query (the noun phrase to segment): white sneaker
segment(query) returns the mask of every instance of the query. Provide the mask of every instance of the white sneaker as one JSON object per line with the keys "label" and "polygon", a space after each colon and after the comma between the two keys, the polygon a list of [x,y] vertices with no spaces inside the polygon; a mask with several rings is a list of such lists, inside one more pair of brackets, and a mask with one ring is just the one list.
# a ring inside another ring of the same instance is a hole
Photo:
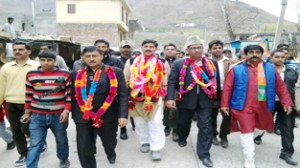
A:
{"label": "white sneaker", "polygon": [[160,151],[151,151],[151,157],[153,161],[156,161],[161,160],[161,155]]}
{"label": "white sneaker", "polygon": [[245,158],[244,167],[245,168],[255,168],[255,166],[254,159],[252,158]]}

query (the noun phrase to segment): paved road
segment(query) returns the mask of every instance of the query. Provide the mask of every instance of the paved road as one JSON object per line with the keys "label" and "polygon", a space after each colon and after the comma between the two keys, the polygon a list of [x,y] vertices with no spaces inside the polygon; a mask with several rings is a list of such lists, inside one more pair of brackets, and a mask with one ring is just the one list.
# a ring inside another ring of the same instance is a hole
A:
{"label": "paved road", "polygon": [[[99,168],[204,168],[204,167],[197,157],[195,150],[196,146],[197,129],[195,121],[193,124],[191,133],[188,139],[188,145],[182,149],[176,143],[172,141],[170,135],[167,139],[165,148],[162,151],[163,157],[161,161],[155,162],[152,161],[148,152],[146,154],[139,152],[139,146],[137,136],[134,131],[131,130],[131,126],[129,124],[128,129],[129,139],[125,141],[118,139],[117,152],[117,159],[114,165],[109,164],[103,151],[99,137],[97,144],[97,152],[96,156]],[[300,165],[296,166],[288,166],[285,162],[278,158],[280,153],[280,137],[274,134],[267,133],[263,138],[263,143],[256,147],[256,160],[255,160],[257,168],[291,168],[300,167]],[[230,146],[227,150],[219,146],[212,146],[211,153],[211,158],[214,163],[214,168],[239,168],[243,167],[243,157],[240,144],[239,133],[233,133],[228,137]],[[49,149],[41,156],[39,163],[39,168],[54,168],[59,167],[59,162],[56,156],[55,143],[53,135],[50,130],[48,133],[47,141]],[[6,143],[0,139],[0,168],[9,168],[13,167],[14,162],[18,157],[16,149],[9,151],[6,150]],[[71,168],[81,168],[77,155],[76,146],[76,135],[74,123],[71,120],[68,131],[70,150],[70,154]],[[300,145],[299,141],[300,137],[300,128],[296,128],[294,132],[295,134],[295,153],[293,157],[297,159],[300,163]],[[296,122],[300,123],[300,118],[298,117]]]}

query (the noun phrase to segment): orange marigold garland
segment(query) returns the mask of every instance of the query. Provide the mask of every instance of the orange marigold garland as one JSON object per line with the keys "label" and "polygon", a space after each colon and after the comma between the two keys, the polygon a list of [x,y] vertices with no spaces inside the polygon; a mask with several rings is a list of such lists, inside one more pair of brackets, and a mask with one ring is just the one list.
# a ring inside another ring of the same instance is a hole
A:
{"label": "orange marigold garland", "polygon": [[[165,67],[163,63],[154,55],[152,56],[148,56],[148,60],[145,60],[142,55],[135,59],[131,68],[130,88],[132,89],[130,95],[131,96],[129,104],[129,108],[132,109],[134,108],[134,100],[143,101],[144,101],[144,110],[148,112],[152,111],[154,107],[153,103],[153,99],[157,99],[157,97],[166,95],[166,90],[162,85],[162,83],[164,75]],[[141,93],[144,97],[140,96],[140,97],[137,96]]]}

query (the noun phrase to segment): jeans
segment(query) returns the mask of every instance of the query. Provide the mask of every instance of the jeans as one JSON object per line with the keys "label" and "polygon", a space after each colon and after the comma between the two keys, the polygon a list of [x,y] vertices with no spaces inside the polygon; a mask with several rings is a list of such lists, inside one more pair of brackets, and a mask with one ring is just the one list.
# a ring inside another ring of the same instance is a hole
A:
{"label": "jeans", "polygon": [[42,148],[45,143],[48,128],[50,128],[54,135],[55,136],[56,144],[57,157],[61,160],[63,160],[68,159],[69,155],[69,147],[68,143],[67,132],[66,130],[68,126],[68,122],[62,123],[59,122],[59,114],[42,114],[32,113],[31,118],[31,122],[29,126],[30,134],[30,145],[28,149],[27,160],[26,159],[27,168],[36,168],[38,164],[39,158]]}
{"label": "jeans", "polygon": [[11,130],[10,132],[7,128],[6,130],[5,121],[1,121],[3,122],[0,122],[0,137],[4,139],[3,140],[7,143],[11,143],[13,141],[12,136]]}

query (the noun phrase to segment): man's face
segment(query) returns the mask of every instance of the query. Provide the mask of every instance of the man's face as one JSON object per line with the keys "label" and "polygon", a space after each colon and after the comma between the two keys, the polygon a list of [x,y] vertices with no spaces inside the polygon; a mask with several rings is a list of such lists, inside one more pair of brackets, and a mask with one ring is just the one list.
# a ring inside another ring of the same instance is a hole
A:
{"label": "man's face", "polygon": [[251,64],[258,63],[260,61],[261,61],[262,56],[262,52],[258,49],[252,49],[251,51],[250,49],[246,55],[246,56],[247,62],[248,60]]}
{"label": "man's face", "polygon": [[12,24],[10,23],[13,23],[14,20],[13,19],[9,19],[8,22],[8,23]]}
{"label": "man's face", "polygon": [[48,51],[49,49],[47,45],[43,45],[45,46],[40,46],[40,53],[44,51]]}
{"label": "man's face", "polygon": [[54,68],[56,60],[52,58],[40,58],[39,61],[41,65],[41,67],[44,69],[42,70],[48,71],[52,70]]}
{"label": "man's face", "polygon": [[99,42],[101,43],[96,43],[95,45],[98,49],[102,51],[106,54],[110,51],[109,50],[108,46],[104,43]]}
{"label": "man's face", "polygon": [[218,44],[214,44],[209,51],[213,57],[221,57],[223,54],[223,46]]}
{"label": "man's face", "polygon": [[232,58],[232,56],[231,52],[226,52],[225,51],[224,56],[228,58]]}
{"label": "man's face", "polygon": [[203,50],[203,45],[201,44],[195,44],[197,45],[192,45],[188,47],[186,51],[187,51],[191,58],[200,59],[202,58]]}
{"label": "man's face", "polygon": [[285,53],[285,58],[289,58],[290,57],[288,49],[283,49],[284,55]]}
{"label": "man's face", "polygon": [[177,51],[176,51],[175,47],[171,46],[167,46],[164,50],[164,54],[165,58],[175,58],[176,56]]}
{"label": "man's face", "polygon": [[121,54],[126,56],[131,54],[132,50],[133,49],[129,46],[127,45],[125,46],[120,48],[120,50]]}
{"label": "man's face", "polygon": [[98,51],[94,51],[92,52],[88,52],[84,53],[84,56],[83,54],[82,58],[84,62],[85,63],[91,68],[96,68],[100,66],[104,57],[105,56],[101,55]]}
{"label": "man's face", "polygon": [[13,45],[13,53],[14,57],[18,60],[19,59],[25,59],[29,57],[31,53],[31,51],[26,49],[26,46],[22,44],[16,44],[18,45]]}
{"label": "man's face", "polygon": [[155,52],[157,48],[156,49],[155,44],[151,43],[147,43],[142,46],[142,51],[145,56],[149,56],[155,54]]}
{"label": "man's face", "polygon": [[282,66],[284,64],[286,57],[285,53],[283,52],[276,52],[271,58],[271,62],[276,66]]}

